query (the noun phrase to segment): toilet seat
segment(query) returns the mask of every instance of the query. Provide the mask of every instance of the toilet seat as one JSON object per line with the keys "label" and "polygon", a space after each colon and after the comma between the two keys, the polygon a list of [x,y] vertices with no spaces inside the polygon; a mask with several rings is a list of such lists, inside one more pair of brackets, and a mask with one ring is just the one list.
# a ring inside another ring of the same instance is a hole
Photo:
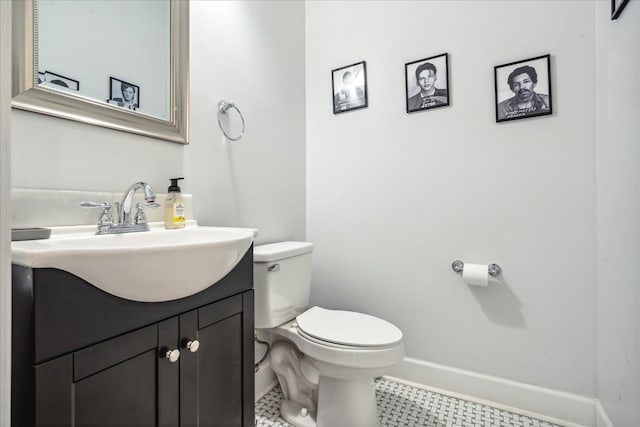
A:
{"label": "toilet seat", "polygon": [[350,371],[369,371],[373,377],[388,373],[389,368],[399,363],[403,358],[405,354],[403,341],[401,340],[395,344],[379,347],[360,347],[337,344],[324,341],[309,336],[300,329],[295,319],[270,330],[273,333],[289,340],[304,354],[314,360],[314,365],[318,366],[322,363],[334,366],[333,373],[338,368],[347,368],[342,375],[346,378],[351,375]]}
{"label": "toilet seat", "polygon": [[396,345],[402,341],[402,332],[394,325],[384,320],[365,314],[356,312],[336,310],[330,310],[315,306],[296,317],[297,327],[300,335],[317,342],[341,348],[362,348],[366,349],[385,348]]}

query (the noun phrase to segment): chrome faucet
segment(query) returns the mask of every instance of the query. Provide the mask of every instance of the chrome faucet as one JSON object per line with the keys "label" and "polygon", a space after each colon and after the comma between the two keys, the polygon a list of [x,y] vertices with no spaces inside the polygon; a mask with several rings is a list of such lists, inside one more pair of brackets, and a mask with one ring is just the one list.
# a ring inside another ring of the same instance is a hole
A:
{"label": "chrome faucet", "polygon": [[149,184],[142,182],[136,182],[130,186],[128,190],[124,194],[122,200],[118,206],[117,204],[118,212],[118,225],[132,225],[131,217],[132,201],[135,192],[140,189],[144,191],[144,198],[147,203],[140,206],[150,206],[155,203],[155,195]]}
{"label": "chrome faucet", "polygon": [[[115,234],[144,231],[148,231],[149,227],[143,209],[145,207],[151,207],[155,208],[161,206],[155,200],[155,195],[149,184],[142,182],[136,182],[130,186],[124,194],[121,202],[116,202],[116,215],[117,221],[114,221],[110,211],[111,204],[107,202],[102,203],[86,202],[81,203],[81,206],[87,208],[99,208],[103,209],[99,219],[98,230],[96,234]],[[131,213],[133,197],[137,190],[143,190],[145,202],[136,204],[137,210],[132,222],[132,217]]]}

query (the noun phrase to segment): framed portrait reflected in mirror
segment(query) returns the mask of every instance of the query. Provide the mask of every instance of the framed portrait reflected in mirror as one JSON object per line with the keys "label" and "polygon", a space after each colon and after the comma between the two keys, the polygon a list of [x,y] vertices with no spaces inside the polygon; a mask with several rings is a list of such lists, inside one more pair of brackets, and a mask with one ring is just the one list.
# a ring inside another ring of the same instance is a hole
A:
{"label": "framed portrait reflected in mirror", "polygon": [[551,76],[550,71],[550,54],[514,62],[494,67],[495,92],[496,122],[500,122],[527,118],[552,114]]}
{"label": "framed portrait reflected in mirror", "polygon": [[46,71],[42,74],[38,72],[38,80],[42,80],[41,84],[48,87],[66,90],[78,91],[80,86],[79,81],[68,77],[63,76],[59,74],[48,71]]}
{"label": "framed portrait reflected in mirror", "polygon": [[133,84],[110,76],[110,96],[107,101],[109,104],[135,111],[135,110],[139,108],[140,90],[139,86]]}
{"label": "framed portrait reflected in mirror", "polygon": [[405,64],[405,71],[406,109],[407,113],[432,109],[449,105],[448,53],[444,53],[436,56],[422,59]]}
{"label": "framed portrait reflected in mirror", "polygon": [[336,114],[367,107],[368,106],[366,68],[366,62],[362,61],[354,64],[332,70],[333,109],[333,113]]}

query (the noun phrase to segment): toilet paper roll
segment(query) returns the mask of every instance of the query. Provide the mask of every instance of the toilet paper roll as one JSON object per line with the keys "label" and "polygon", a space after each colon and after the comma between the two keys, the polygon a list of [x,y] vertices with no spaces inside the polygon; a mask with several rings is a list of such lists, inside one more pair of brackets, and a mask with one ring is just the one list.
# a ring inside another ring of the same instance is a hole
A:
{"label": "toilet paper roll", "polygon": [[471,264],[465,263],[463,270],[463,281],[469,285],[481,286],[485,287],[488,286],[488,279],[489,275],[488,270],[488,265]]}

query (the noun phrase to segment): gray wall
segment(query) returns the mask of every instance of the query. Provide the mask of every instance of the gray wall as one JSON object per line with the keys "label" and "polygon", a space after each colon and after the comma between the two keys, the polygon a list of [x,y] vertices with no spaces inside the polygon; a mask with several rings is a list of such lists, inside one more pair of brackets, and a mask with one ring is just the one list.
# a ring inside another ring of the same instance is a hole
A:
{"label": "gray wall", "polygon": [[[306,18],[307,50],[307,238],[315,243],[312,303],[331,307],[359,310],[390,320],[402,329],[409,357],[589,396],[596,396],[596,359],[595,108],[594,4],[588,1],[324,2],[307,2]],[[493,66],[551,53],[554,115],[496,124]],[[430,111],[406,114],[404,63],[443,53],[450,53],[451,106]],[[369,88],[369,108],[332,115],[330,70],[366,59]],[[451,261],[458,258],[470,263],[497,263],[504,269],[499,283],[486,288],[469,288],[450,267]],[[532,31],[522,31],[523,20],[532,24]]]}
{"label": "gray wall", "polygon": [[597,261],[598,273],[597,277],[598,361],[597,367],[598,395],[615,426],[640,426],[640,280],[636,271],[640,257],[640,177],[638,165],[640,150],[640,84],[638,77],[640,66],[640,2],[631,0],[617,21],[611,21],[607,18],[609,7],[608,2],[598,2],[596,10],[597,70],[596,100],[597,132]]}

